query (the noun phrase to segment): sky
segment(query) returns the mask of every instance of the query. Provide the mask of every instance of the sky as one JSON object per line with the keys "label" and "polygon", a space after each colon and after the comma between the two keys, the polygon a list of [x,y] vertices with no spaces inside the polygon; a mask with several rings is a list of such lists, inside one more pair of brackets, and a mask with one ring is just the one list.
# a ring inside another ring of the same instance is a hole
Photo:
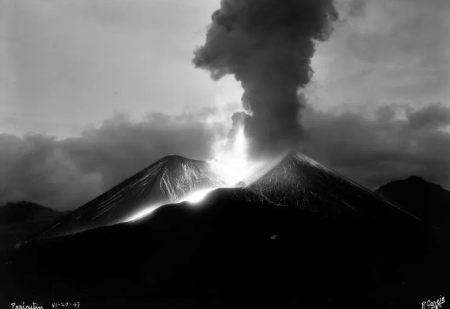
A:
{"label": "sky", "polygon": [[[0,0],[0,205],[7,201],[26,200],[63,210],[76,208],[165,155],[174,153],[193,158],[207,159],[212,156],[211,143],[229,131],[232,113],[241,110],[242,88],[231,75],[216,82],[211,79],[208,72],[195,68],[192,63],[194,48],[203,44],[211,15],[219,6],[219,0]],[[312,64],[315,73],[309,85],[302,90],[309,104],[298,117],[306,133],[301,145],[305,154],[372,189],[390,181],[417,175],[450,189],[450,2],[445,0],[339,0],[335,2],[340,16],[329,40],[317,44]]]}

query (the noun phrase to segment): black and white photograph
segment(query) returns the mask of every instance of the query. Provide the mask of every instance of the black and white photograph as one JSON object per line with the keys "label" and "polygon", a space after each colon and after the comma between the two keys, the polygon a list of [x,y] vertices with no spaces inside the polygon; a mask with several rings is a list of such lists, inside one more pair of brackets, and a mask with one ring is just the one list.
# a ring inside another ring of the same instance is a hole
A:
{"label": "black and white photograph", "polygon": [[450,309],[450,189],[450,0],[0,0],[0,309],[123,309]]}

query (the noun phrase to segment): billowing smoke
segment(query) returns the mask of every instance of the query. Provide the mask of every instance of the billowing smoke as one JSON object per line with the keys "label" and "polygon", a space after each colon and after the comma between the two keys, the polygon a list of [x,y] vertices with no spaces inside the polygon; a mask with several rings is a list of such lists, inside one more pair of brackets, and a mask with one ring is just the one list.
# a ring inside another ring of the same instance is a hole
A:
{"label": "billowing smoke", "polygon": [[298,91],[309,82],[312,75],[311,60],[315,50],[315,40],[326,40],[332,32],[332,22],[337,19],[337,13],[332,0],[221,0],[221,8],[212,15],[213,21],[208,31],[205,45],[196,50],[193,62],[197,67],[209,70],[213,79],[217,80],[227,74],[234,74],[237,80],[241,82],[244,92],[242,100],[244,108],[249,114],[244,120],[246,136],[251,140],[250,150],[251,155],[271,154],[298,146],[302,134],[302,128],[299,122],[300,112],[304,104]]}

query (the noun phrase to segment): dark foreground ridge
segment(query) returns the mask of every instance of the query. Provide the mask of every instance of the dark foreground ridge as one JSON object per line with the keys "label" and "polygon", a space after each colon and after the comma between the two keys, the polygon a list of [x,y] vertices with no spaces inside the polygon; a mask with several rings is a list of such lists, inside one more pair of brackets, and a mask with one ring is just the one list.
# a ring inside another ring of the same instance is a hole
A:
{"label": "dark foreground ridge", "polygon": [[15,302],[36,302],[50,308],[52,301],[80,302],[83,308],[333,308],[413,308],[421,306],[422,301],[440,297],[448,280],[448,270],[441,266],[447,257],[441,247],[443,242],[428,225],[366,190],[300,154],[289,156],[273,169],[250,187],[213,190],[201,203],[193,204],[187,202],[162,206],[145,218],[132,222],[106,226],[68,236],[39,240],[25,245],[10,254],[0,270],[1,306]]}

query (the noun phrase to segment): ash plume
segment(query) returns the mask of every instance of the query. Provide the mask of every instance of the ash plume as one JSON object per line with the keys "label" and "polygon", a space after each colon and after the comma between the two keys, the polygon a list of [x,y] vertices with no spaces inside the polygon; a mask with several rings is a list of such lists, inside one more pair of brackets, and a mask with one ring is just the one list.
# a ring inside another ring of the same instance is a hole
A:
{"label": "ash plume", "polygon": [[227,74],[234,74],[236,79],[241,82],[244,92],[242,99],[244,109],[249,113],[244,119],[246,136],[250,139],[250,155],[254,157],[260,155],[268,155],[294,148],[299,144],[302,134],[302,127],[299,121],[300,114],[304,101],[299,94],[299,90],[309,82],[313,73],[311,66],[311,59],[315,50],[315,40],[322,41],[327,39],[332,31],[332,24],[337,18],[337,13],[332,0],[222,0],[220,9],[212,14],[212,23],[208,29],[205,45],[196,49],[193,62],[196,67],[208,70],[215,81]]}

